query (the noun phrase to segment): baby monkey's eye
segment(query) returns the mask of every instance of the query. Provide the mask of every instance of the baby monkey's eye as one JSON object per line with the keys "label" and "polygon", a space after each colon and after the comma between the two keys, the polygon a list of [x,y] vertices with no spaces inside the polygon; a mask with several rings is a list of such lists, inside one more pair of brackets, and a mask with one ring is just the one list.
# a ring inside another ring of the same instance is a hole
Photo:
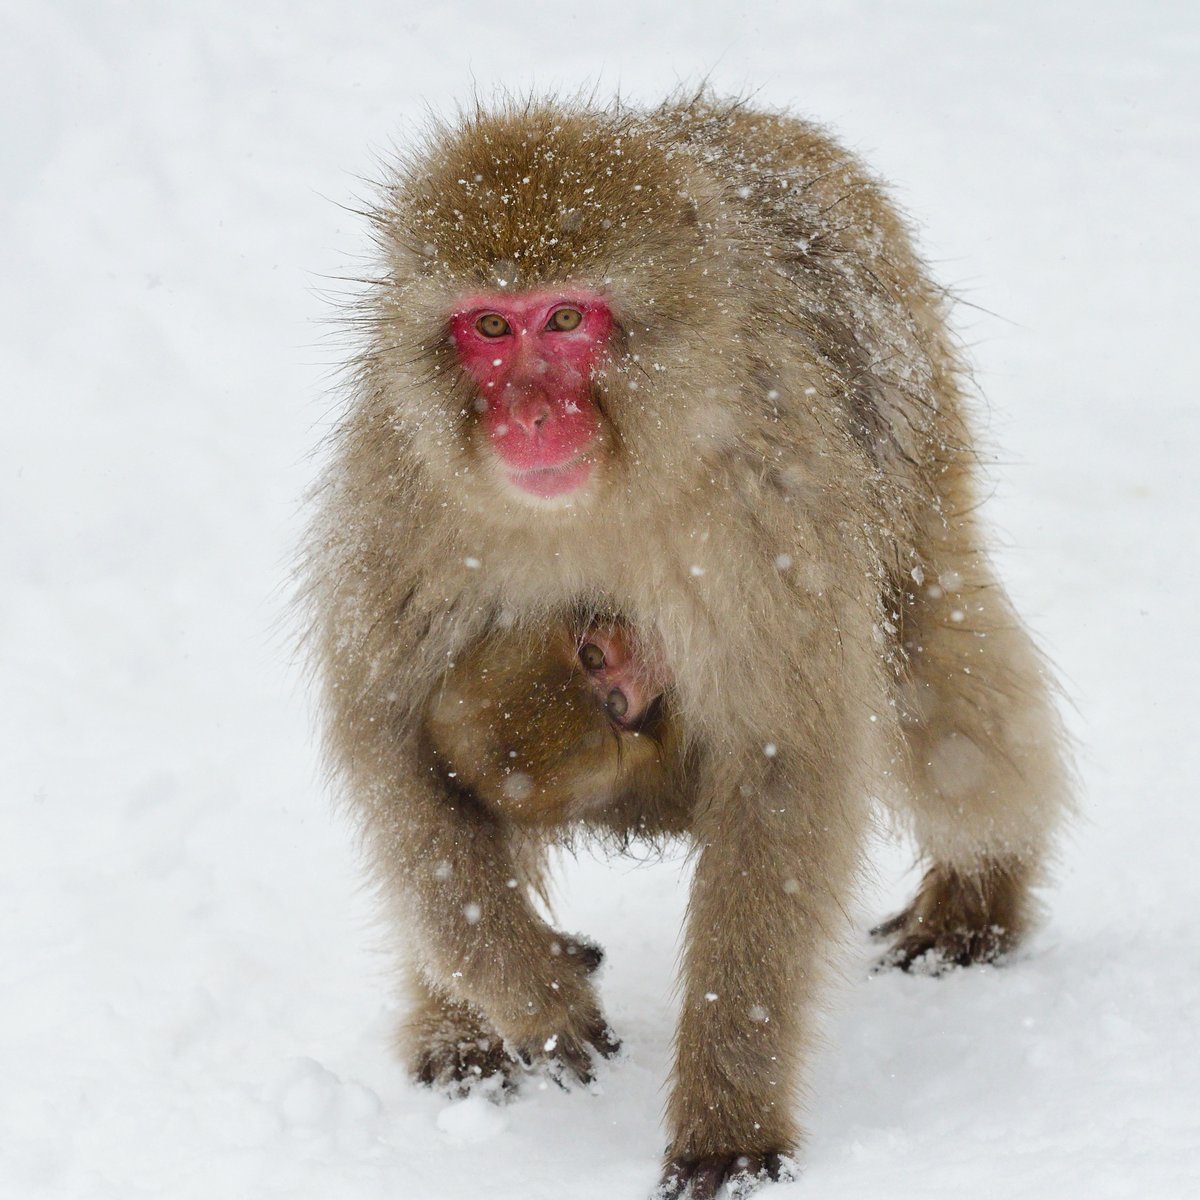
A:
{"label": "baby monkey's eye", "polygon": [[591,671],[598,671],[606,665],[606,660],[603,650],[594,643],[589,642],[583,645],[579,652],[579,658],[585,668]]}
{"label": "baby monkey's eye", "polygon": [[483,336],[491,338],[499,337],[511,332],[508,322],[500,314],[490,313],[482,316],[475,322],[475,327]]}
{"label": "baby monkey's eye", "polygon": [[570,331],[576,329],[582,321],[582,314],[576,309],[564,307],[557,310],[552,314],[546,327],[547,331]]}

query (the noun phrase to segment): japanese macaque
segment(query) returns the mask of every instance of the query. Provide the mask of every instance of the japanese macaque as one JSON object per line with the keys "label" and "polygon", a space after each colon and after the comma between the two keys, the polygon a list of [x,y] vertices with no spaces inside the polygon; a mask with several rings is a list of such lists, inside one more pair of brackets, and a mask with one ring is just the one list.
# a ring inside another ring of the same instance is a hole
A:
{"label": "japanese macaque", "polygon": [[486,1077],[512,1083],[524,1063],[583,1078],[616,1047],[591,978],[598,949],[550,928],[536,906],[547,845],[590,829],[619,838],[684,836],[695,852],[660,1196],[705,1198],[778,1174],[801,1140],[799,1093],[824,971],[851,905],[874,795],[906,814],[928,871],[910,908],[880,928],[892,964],[984,962],[1005,954],[1027,930],[1055,830],[1069,806],[1059,724],[1044,666],[991,568],[983,542],[960,358],[946,327],[946,299],[916,259],[905,226],[865,168],[812,124],[702,97],[649,111],[539,103],[476,112],[436,131],[383,188],[373,217],[382,265],[354,318],[363,338],[349,410],[336,435],[305,565],[311,648],[323,685],[328,754],[361,827],[381,894],[405,932],[415,1001],[403,1035],[416,1076],[449,1089]]}

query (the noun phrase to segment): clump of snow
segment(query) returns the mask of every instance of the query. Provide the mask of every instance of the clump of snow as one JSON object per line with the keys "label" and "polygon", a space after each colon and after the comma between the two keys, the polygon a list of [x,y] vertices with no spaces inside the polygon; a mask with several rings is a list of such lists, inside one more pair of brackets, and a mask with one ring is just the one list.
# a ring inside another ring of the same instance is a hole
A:
{"label": "clump of snow", "polygon": [[446,1106],[437,1114],[436,1123],[438,1129],[455,1143],[478,1143],[492,1140],[504,1132],[509,1125],[505,1110],[485,1095],[472,1095]]}
{"label": "clump of snow", "polygon": [[501,784],[501,791],[506,799],[517,802],[527,799],[532,793],[534,785],[532,777],[527,773],[519,771],[513,771],[505,777]]}

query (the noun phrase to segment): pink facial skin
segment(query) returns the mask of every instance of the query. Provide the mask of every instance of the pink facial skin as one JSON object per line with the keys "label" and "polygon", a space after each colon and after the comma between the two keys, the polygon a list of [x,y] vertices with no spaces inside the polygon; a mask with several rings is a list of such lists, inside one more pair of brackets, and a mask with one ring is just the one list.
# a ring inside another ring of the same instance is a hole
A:
{"label": "pink facial skin", "polygon": [[[478,388],[485,407],[480,415],[490,442],[513,486],[542,499],[564,496],[582,487],[589,480],[593,465],[585,453],[599,430],[599,417],[589,397],[590,378],[606,352],[613,327],[611,311],[599,295],[575,288],[562,291],[480,294],[464,297],[451,318],[451,332],[461,363]],[[574,330],[547,328],[554,314],[563,308],[578,311],[583,318]],[[477,327],[480,319],[493,314],[503,319],[509,328],[499,336],[488,337]]]}
{"label": "pink facial skin", "polygon": [[589,627],[576,648],[576,657],[589,683],[613,724],[621,729],[637,729],[655,701],[671,683],[672,675],[658,654],[635,654],[627,632],[621,624],[606,625],[597,623]]}

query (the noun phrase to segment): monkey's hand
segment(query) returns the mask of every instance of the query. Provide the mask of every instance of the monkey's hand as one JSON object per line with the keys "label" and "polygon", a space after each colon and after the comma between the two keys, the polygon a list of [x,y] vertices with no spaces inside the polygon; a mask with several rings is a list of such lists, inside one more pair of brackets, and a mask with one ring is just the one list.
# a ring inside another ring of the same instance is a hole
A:
{"label": "monkey's hand", "polygon": [[466,1025],[461,1028],[450,1026],[443,1031],[437,1031],[418,1046],[411,1060],[411,1071],[418,1082],[453,1098],[464,1098],[480,1088],[494,1095],[502,1095],[515,1087],[515,1076],[519,1071],[518,1064],[507,1055],[498,1036]]}
{"label": "monkey's hand", "polygon": [[740,1200],[767,1181],[790,1181],[798,1178],[798,1167],[794,1160],[784,1152],[758,1153],[734,1153],[705,1156],[679,1156],[671,1158],[665,1166],[660,1182],[652,1194],[651,1200],[714,1200],[723,1183],[731,1200]]}
{"label": "monkey's hand", "polygon": [[519,1060],[529,1070],[544,1069],[554,1081],[564,1088],[573,1080],[585,1085],[593,1083],[595,1061],[593,1054],[598,1053],[603,1057],[613,1057],[622,1046],[598,1009],[581,1020],[572,1020],[567,1031],[552,1034],[539,1046],[530,1041],[514,1047]]}
{"label": "monkey's hand", "polygon": [[496,1022],[504,1034],[506,1047],[528,1069],[543,1069],[562,1087],[573,1079],[586,1085],[594,1079],[595,1053],[608,1059],[619,1051],[620,1043],[603,1016],[596,993],[588,977],[596,970],[603,958],[603,950],[593,943],[575,936],[556,935],[551,942],[551,974],[542,1003],[529,1006],[522,1016]]}

